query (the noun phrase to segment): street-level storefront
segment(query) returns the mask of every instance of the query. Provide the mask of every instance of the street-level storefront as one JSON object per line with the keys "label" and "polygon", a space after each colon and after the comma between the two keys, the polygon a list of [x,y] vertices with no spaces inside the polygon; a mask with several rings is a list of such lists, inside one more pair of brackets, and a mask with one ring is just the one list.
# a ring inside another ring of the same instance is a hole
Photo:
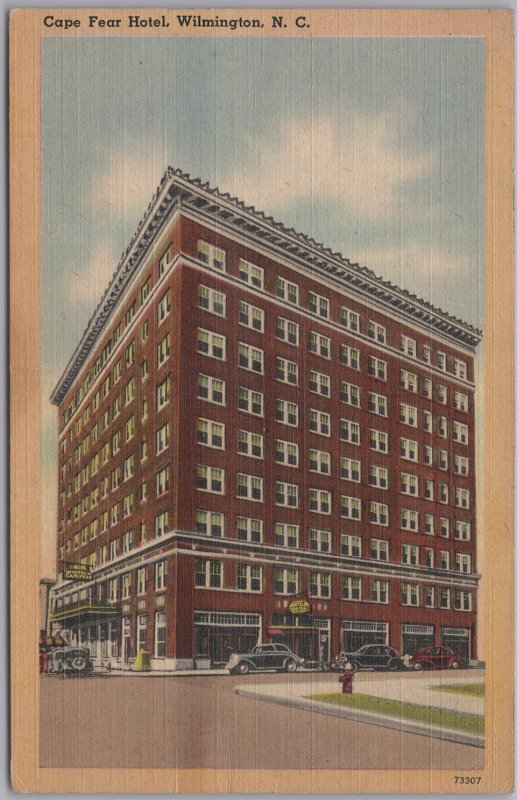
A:
{"label": "street-level storefront", "polygon": [[285,644],[294,653],[307,662],[318,663],[322,661],[326,662],[330,661],[330,634],[331,622],[329,618],[314,617],[308,614],[273,614],[271,618],[271,626],[267,629],[268,636],[272,642]]}
{"label": "street-level storefront", "polygon": [[341,649],[350,652],[354,652],[365,644],[389,644],[389,624],[386,622],[379,622],[343,620],[341,626],[341,636],[342,640]]}
{"label": "street-level storefront", "polygon": [[401,627],[401,640],[402,644],[401,651],[401,655],[412,655],[419,651],[421,648],[435,644],[434,633],[434,626],[430,625],[407,624],[403,623]]}
{"label": "street-level storefront", "polygon": [[471,633],[468,628],[450,627],[443,626],[441,630],[441,644],[449,647],[453,650],[466,662],[470,661],[471,655]]}
{"label": "street-level storefront", "polygon": [[85,590],[57,601],[50,615],[50,620],[53,634],[59,633],[70,645],[88,647],[94,665],[100,665],[105,664],[112,658],[118,657],[119,625],[118,609],[112,605],[99,602],[91,601]]}
{"label": "street-level storefront", "polygon": [[210,661],[210,666],[215,667],[226,666],[232,653],[248,653],[262,638],[262,622],[260,614],[250,613],[203,611],[194,611],[194,659],[198,664]]}

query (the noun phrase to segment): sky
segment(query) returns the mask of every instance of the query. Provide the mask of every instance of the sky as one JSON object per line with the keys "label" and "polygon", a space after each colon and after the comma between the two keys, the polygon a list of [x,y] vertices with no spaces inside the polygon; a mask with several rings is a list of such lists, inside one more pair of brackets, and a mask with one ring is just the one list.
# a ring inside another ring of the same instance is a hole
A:
{"label": "sky", "polygon": [[238,198],[479,328],[483,325],[484,180],[484,41],[476,38],[245,38],[47,37],[42,43],[42,357],[43,574],[54,575],[56,516],[57,411],[47,399],[59,379],[167,166],[177,167]]}

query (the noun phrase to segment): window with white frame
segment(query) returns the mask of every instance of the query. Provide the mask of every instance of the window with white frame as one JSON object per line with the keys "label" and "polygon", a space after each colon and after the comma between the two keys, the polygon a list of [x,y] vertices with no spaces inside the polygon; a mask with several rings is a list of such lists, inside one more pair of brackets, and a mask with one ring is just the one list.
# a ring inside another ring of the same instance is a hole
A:
{"label": "window with white frame", "polygon": [[276,504],[280,506],[285,506],[293,508],[298,508],[299,502],[299,489],[298,485],[289,483],[282,481],[277,481],[275,485],[275,496]]}
{"label": "window with white frame", "polygon": [[368,323],[368,330],[367,328],[368,337],[380,343],[385,344],[386,342],[386,327],[382,325],[369,320]]}
{"label": "window with white frame", "polygon": [[378,358],[373,356],[368,356],[368,373],[374,377],[378,378],[382,380],[386,380],[387,376],[387,362]]}
{"label": "window with white frame", "polygon": [[197,441],[202,445],[218,449],[225,449],[225,425],[219,422],[203,418],[199,418],[197,424]]}
{"label": "window with white frame", "polygon": [[418,533],[419,525],[419,516],[418,512],[410,509],[406,509],[402,508],[401,511],[401,528],[405,530],[410,530]]}
{"label": "window with white frame", "polygon": [[297,285],[277,276],[276,291],[276,296],[292,304],[299,304],[299,287]]}
{"label": "window with white frame", "polygon": [[435,588],[431,586],[426,586],[424,592],[425,590],[425,606],[431,608],[435,607]]}
{"label": "window with white frame", "polygon": [[346,600],[353,600],[360,601],[362,596],[362,583],[361,578],[350,576],[342,576],[341,595],[341,599]]}
{"label": "window with white frame", "polygon": [[468,591],[460,590],[455,590],[454,595],[454,604],[455,610],[462,611],[472,611],[473,609],[472,593]]}
{"label": "window with white frame", "polygon": [[331,577],[329,573],[311,572],[309,575],[309,593],[311,597],[324,598],[330,598],[331,594]]}
{"label": "window with white frame", "polygon": [[448,432],[447,418],[443,416],[438,416],[437,421],[437,433],[440,438],[447,438]]}
{"label": "window with white frame", "polygon": [[454,539],[462,541],[470,541],[470,523],[465,521],[457,520],[455,522],[455,530]]}
{"label": "window with white frame", "polygon": [[331,429],[330,414],[313,409],[310,409],[309,414],[309,431],[329,437],[331,433]]}
{"label": "window with white frame", "polygon": [[450,528],[450,521],[448,517],[440,517],[440,536],[443,538],[449,538]]}
{"label": "window with white frame", "polygon": [[427,378],[423,378],[422,385],[422,393],[424,397],[428,399],[432,399],[433,385],[431,379]]}
{"label": "window with white frame", "polygon": [[197,588],[211,588],[213,589],[222,588],[223,584],[223,567],[222,562],[213,560],[206,560],[198,559],[195,563],[195,579],[194,583]]}
{"label": "window with white frame", "polygon": [[435,536],[435,520],[434,515],[426,513],[425,516],[425,534]]}
{"label": "window with white frame", "polygon": [[170,427],[168,421],[156,431],[156,454],[158,455],[164,451],[168,447],[169,443],[169,433]]}
{"label": "window with white frame", "polygon": [[400,373],[399,386],[407,391],[415,393],[418,391],[418,376],[415,374],[401,368]]}
{"label": "window with white frame", "polygon": [[164,511],[155,516],[155,537],[159,538],[165,534],[169,529],[169,511]]}
{"label": "window with white frame", "polygon": [[198,510],[196,513],[196,532],[218,538],[224,536],[224,515],[219,512],[204,510]]}
{"label": "window with white frame", "polygon": [[309,351],[325,358],[330,358],[330,338],[314,331],[310,331],[309,336]]}
{"label": "window with white frame", "polygon": [[342,326],[346,328],[355,332],[360,332],[360,316],[356,313],[345,307],[341,307],[340,312],[340,322]]}
{"label": "window with white frame", "polygon": [[341,381],[340,388],[340,400],[344,403],[359,408],[361,404],[361,392],[360,387],[345,381]]}
{"label": "window with white frame", "polygon": [[450,588],[440,588],[439,597],[439,607],[442,609],[450,609]]}
{"label": "window with white frame", "polygon": [[434,480],[426,478],[424,482],[424,495],[425,499],[430,501],[434,500]]}
{"label": "window with white frame", "polygon": [[340,516],[346,519],[361,520],[362,512],[362,499],[349,496],[345,496],[341,495],[340,500]]}
{"label": "window with white frame", "polygon": [[219,360],[226,360],[226,336],[220,335],[214,332],[199,328],[197,329],[197,349],[200,353]]}
{"label": "window with white frame", "polygon": [[275,523],[275,544],[280,547],[297,548],[299,547],[299,526],[297,525],[282,523]]}
{"label": "window with white frame", "polygon": [[240,411],[256,416],[263,417],[264,401],[263,393],[251,390],[250,388],[240,386],[238,392],[238,407]]}
{"label": "window with white frame", "polygon": [[132,377],[125,387],[125,405],[129,404],[134,398],[136,393],[136,384],[135,379],[136,378]]}
{"label": "window with white frame", "polygon": [[321,373],[314,370],[310,370],[309,386],[309,390],[314,393],[318,394],[325,397],[330,397],[331,392],[330,381],[330,376]]}
{"label": "window with white frame", "polygon": [[260,289],[264,289],[264,269],[243,259],[239,259],[239,278],[250,285]]}
{"label": "window with white frame", "polygon": [[353,421],[341,418],[340,421],[340,440],[357,445],[360,445],[360,424]]}
{"label": "window with white frame", "polygon": [[411,405],[404,403],[400,403],[400,410],[399,419],[401,423],[409,425],[413,427],[417,427],[418,421],[418,413],[417,408]]}
{"label": "window with white frame", "polygon": [[389,522],[389,512],[388,505],[386,504],[373,501],[370,501],[369,506],[369,519],[370,523],[382,526],[388,526]]}
{"label": "window with white frame", "polygon": [[146,568],[142,567],[137,570],[137,595],[141,595],[146,593]]}
{"label": "window with white frame", "polygon": [[293,569],[274,567],[272,579],[274,594],[295,595],[299,593],[299,588],[300,584],[298,571]]}
{"label": "window with white frame", "polygon": [[276,333],[277,338],[290,344],[295,346],[299,346],[299,325],[293,321],[277,316]]}
{"label": "window with white frame", "polygon": [[450,570],[450,555],[449,551],[442,550],[440,553],[440,558],[438,567],[442,570]]}
{"label": "window with white frame", "polygon": [[166,617],[165,612],[159,611],[155,613],[155,618],[154,631],[155,635],[154,648],[154,657],[159,658],[165,658],[166,636]]}
{"label": "window with white frame", "polygon": [[401,586],[401,604],[405,606],[420,606],[420,595],[419,588],[418,584],[402,583]]}
{"label": "window with white frame", "polygon": [[225,317],[226,315],[226,294],[201,284],[198,287],[198,306],[218,316]]}
{"label": "window with white frame", "polygon": [[124,461],[123,474],[123,480],[125,481],[129,479],[133,476],[134,472],[134,467],[135,461],[134,454],[129,455]]}
{"label": "window with white frame", "polygon": [[340,475],[341,479],[359,483],[361,482],[361,461],[357,459],[353,459],[348,457],[342,456],[340,459]]}
{"label": "window with white frame", "polygon": [[262,591],[262,567],[258,565],[252,565],[238,564],[236,571],[236,588],[240,591],[244,591],[252,593],[257,593]]}
{"label": "window with white frame", "polygon": [[401,458],[408,460],[414,461],[418,461],[418,443],[417,441],[401,437],[400,440],[400,454]]}
{"label": "window with white frame", "polygon": [[432,350],[430,346],[428,345],[424,345],[423,348],[423,352],[422,356],[425,363],[429,364],[431,363],[432,355]]}
{"label": "window with white frame", "polygon": [[313,489],[309,488],[309,510],[315,513],[324,514],[330,514],[332,505],[330,492],[325,490]]}
{"label": "window with white frame", "polygon": [[440,470],[446,471],[448,468],[448,451],[443,449],[442,449],[440,450],[439,451],[439,463],[438,463]]}
{"label": "window with white frame", "polygon": [[419,547],[415,545],[403,544],[401,551],[401,561],[403,564],[417,566],[419,563]]}
{"label": "window with white frame", "polygon": [[310,550],[313,551],[329,553],[331,549],[330,542],[331,544],[331,534],[329,530],[324,530],[311,528],[309,531],[308,541]]}
{"label": "window with white frame", "polygon": [[262,349],[254,347],[245,343],[239,343],[238,350],[238,363],[241,368],[263,374],[264,353]]}
{"label": "window with white frame", "polygon": [[263,477],[241,473],[237,473],[237,497],[258,502],[263,502]]}
{"label": "window with white frame", "polygon": [[276,357],[276,377],[279,381],[296,385],[298,382],[298,363],[279,357]]}
{"label": "window with white frame", "polygon": [[468,412],[469,404],[469,399],[467,394],[455,390],[453,398],[453,407],[457,410],[464,412]]}
{"label": "window with white frame", "polygon": [[454,373],[456,377],[462,380],[467,380],[467,367],[466,363],[458,359],[454,359]]}
{"label": "window with white frame", "polygon": [[469,509],[470,507],[470,490],[458,487],[455,487],[455,506],[460,508]]}
{"label": "window with white frame", "polygon": [[448,484],[444,482],[440,482],[439,489],[439,501],[444,504],[448,504],[449,500],[449,488]]}
{"label": "window with white frame", "polygon": [[285,464],[285,465],[297,468],[299,463],[299,447],[297,443],[290,442],[282,440],[276,440],[275,455],[275,459],[277,463]]}
{"label": "window with white frame", "polygon": [[196,485],[199,490],[219,494],[224,494],[225,490],[225,473],[223,469],[204,465],[197,465],[197,478]]}
{"label": "window with white frame", "polygon": [[372,465],[371,464],[369,472],[369,485],[386,490],[388,487],[388,468]]}
{"label": "window with white frame", "polygon": [[135,508],[134,494],[131,491],[128,495],[123,498],[123,513],[124,519],[130,515],[134,512]]}
{"label": "window with white frame", "polygon": [[468,444],[468,426],[457,421],[453,421],[453,436],[452,434],[453,441],[458,442],[464,444]]}
{"label": "window with white frame", "polygon": [[447,366],[446,359],[446,354],[443,352],[438,351],[437,356],[437,365],[440,370],[445,371]]}
{"label": "window with white frame", "polygon": [[385,540],[374,538],[370,540],[370,558],[374,560],[389,562],[389,542]]}
{"label": "window with white frame", "polygon": [[368,410],[372,413],[382,416],[386,417],[388,412],[387,409],[387,397],[383,395],[375,393],[369,393],[368,400]]}
{"label": "window with white frame", "polygon": [[360,558],[362,554],[362,541],[360,536],[348,534],[341,534],[341,555]]}
{"label": "window with white frame", "polygon": [[370,448],[376,451],[386,453],[388,452],[388,433],[373,429],[370,429]]}
{"label": "window with white frame", "polygon": [[215,404],[220,405],[225,405],[225,394],[226,384],[223,380],[200,373],[198,376],[197,390],[198,388],[198,397]]}
{"label": "window with white frame", "polygon": [[[134,534],[132,530],[130,530],[123,534],[122,539],[122,553],[129,553],[133,549],[134,543]],[[86,527],[84,530],[87,531]]]}
{"label": "window with white frame", "polygon": [[389,582],[385,580],[372,579],[370,585],[370,600],[373,602],[382,603],[386,604],[389,603]]}
{"label": "window with white frame", "polygon": [[424,553],[424,566],[427,568],[434,568],[434,549],[426,547]]}
{"label": "window with white frame", "polygon": [[440,403],[445,405],[447,402],[447,387],[444,385],[439,384],[436,388],[437,394],[437,399]]}
{"label": "window with white frame", "polygon": [[109,599],[112,603],[118,601],[119,582],[118,578],[114,578],[109,580]]}
{"label": "window with white frame", "polygon": [[162,296],[157,306],[157,320],[159,326],[170,312],[170,290],[168,289]]}
{"label": "window with white frame", "polygon": [[360,368],[360,350],[345,344],[340,344],[340,362],[344,365],[352,369],[359,370]]}
{"label": "window with white frame", "polygon": [[471,569],[471,556],[468,554],[457,552],[455,558],[455,562],[456,570],[463,573],[470,574],[472,570]]}
{"label": "window with white frame", "polygon": [[262,333],[264,330],[264,320],[265,314],[263,309],[254,306],[244,301],[239,301],[239,323],[244,326]]}
{"label": "window with white frame", "polygon": [[201,240],[198,240],[197,245],[197,256],[199,260],[211,267],[219,271],[225,271],[225,260],[226,254],[224,250],[220,248]]}
{"label": "window with white frame", "polygon": [[401,487],[400,489],[402,493],[407,495],[418,496],[418,478],[416,475],[402,472],[400,476],[401,482]]}
{"label": "window with white frame", "polygon": [[276,401],[276,421],[282,424],[294,427],[298,427],[298,404],[286,400],[278,399]]}
{"label": "window with white frame", "polygon": [[237,449],[240,454],[254,458],[263,459],[263,435],[251,432],[243,429],[239,429],[238,434],[238,444]]}
{"label": "window with white frame", "polygon": [[309,452],[309,471],[316,472],[329,475],[331,471],[331,458],[329,452],[315,449],[311,449]]}
{"label": "window with white frame", "polygon": [[164,561],[158,561],[155,565],[155,591],[159,591],[166,588],[166,565]]}
{"label": "window with white frame", "polygon": [[155,482],[156,496],[158,497],[164,494],[169,490],[170,475],[170,469],[168,464],[156,473],[155,478]]}
{"label": "window with white frame", "polygon": [[236,538],[241,541],[247,541],[255,543],[259,543],[262,541],[263,533],[263,521],[260,519],[252,518],[241,516],[237,516],[236,523]]}
{"label": "window with white frame", "polygon": [[313,313],[325,319],[329,319],[329,300],[313,292],[309,292],[309,310]]}
{"label": "window with white frame", "polygon": [[433,431],[433,417],[431,412],[427,410],[423,410],[423,427],[425,432],[432,433]]}
{"label": "window with white frame", "polygon": [[416,342],[414,339],[404,335],[401,335],[400,347],[400,351],[407,356],[415,358],[416,356]]}

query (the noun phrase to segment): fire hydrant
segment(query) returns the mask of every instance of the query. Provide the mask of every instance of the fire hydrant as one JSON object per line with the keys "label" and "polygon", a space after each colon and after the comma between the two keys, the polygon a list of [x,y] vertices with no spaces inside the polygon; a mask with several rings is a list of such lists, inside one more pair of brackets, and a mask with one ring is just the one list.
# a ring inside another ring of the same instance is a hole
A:
{"label": "fire hydrant", "polygon": [[353,693],[353,674],[351,664],[347,663],[345,666],[345,671],[340,675],[339,680],[342,686],[342,693]]}

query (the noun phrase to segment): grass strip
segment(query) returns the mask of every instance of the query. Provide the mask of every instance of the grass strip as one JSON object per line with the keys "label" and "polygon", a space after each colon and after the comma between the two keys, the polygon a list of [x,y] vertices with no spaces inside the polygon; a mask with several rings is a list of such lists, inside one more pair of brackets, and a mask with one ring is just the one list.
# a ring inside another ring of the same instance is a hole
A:
{"label": "grass strip", "polygon": [[459,694],[477,697],[485,697],[485,687],[484,683],[477,683],[475,684],[467,684],[436,686],[428,687],[434,691],[441,691],[455,694]]}
{"label": "grass strip", "polygon": [[383,715],[401,718],[468,732],[482,735],[484,731],[484,718],[478,715],[464,713],[443,709],[407,703],[395,700],[362,694],[355,694],[347,695],[331,693],[310,695],[306,698],[345,707],[369,711]]}

